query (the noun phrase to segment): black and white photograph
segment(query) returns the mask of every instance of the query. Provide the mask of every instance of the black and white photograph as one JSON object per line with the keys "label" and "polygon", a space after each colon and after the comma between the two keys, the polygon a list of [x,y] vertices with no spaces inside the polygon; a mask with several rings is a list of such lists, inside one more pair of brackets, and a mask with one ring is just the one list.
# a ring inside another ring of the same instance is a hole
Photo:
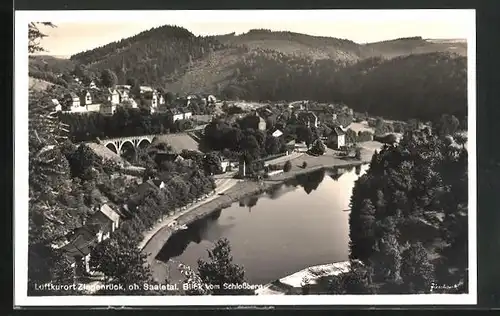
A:
{"label": "black and white photograph", "polygon": [[477,287],[476,240],[475,47],[475,10],[216,10],[200,11],[16,11],[15,47],[15,305],[117,305],[121,306],[248,305],[278,305],[475,304]]}

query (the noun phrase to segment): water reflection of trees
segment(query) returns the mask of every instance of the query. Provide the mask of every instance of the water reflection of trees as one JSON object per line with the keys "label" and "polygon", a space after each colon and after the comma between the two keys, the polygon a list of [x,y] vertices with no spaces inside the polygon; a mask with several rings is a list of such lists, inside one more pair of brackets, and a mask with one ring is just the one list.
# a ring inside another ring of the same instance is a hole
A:
{"label": "water reflection of trees", "polygon": [[245,198],[239,201],[239,206],[242,207],[248,207],[249,209],[249,210],[257,204],[259,197],[259,195],[255,195],[253,196],[245,197]]}
{"label": "water reflection of trees", "polygon": [[298,175],[295,179],[297,185],[302,186],[307,194],[311,194],[310,193],[318,188],[320,184],[324,179],[325,173],[326,173],[324,169],[320,169],[309,173],[303,174]]}
{"label": "water reflection of trees", "polygon": [[355,173],[358,177],[361,173],[361,165],[357,165],[355,168]]}
{"label": "water reflection of trees", "polygon": [[196,221],[189,225],[187,229],[178,231],[171,236],[165,244],[155,259],[165,262],[172,258],[182,255],[192,241],[197,244],[201,243],[205,238],[205,233],[213,223],[218,220],[223,210],[219,209],[202,219]]}

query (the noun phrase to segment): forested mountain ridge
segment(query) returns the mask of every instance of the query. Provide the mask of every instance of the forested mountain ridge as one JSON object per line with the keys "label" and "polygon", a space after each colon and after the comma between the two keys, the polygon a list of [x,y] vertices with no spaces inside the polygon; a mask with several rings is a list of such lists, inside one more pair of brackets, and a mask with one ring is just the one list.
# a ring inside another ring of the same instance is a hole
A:
{"label": "forested mountain ridge", "polygon": [[307,56],[313,59],[333,59],[344,62],[354,62],[363,59],[373,57],[393,58],[399,56],[414,54],[438,52],[453,52],[466,56],[467,44],[463,42],[451,41],[426,40],[421,37],[410,37],[370,43],[364,44],[359,44],[350,40],[331,37],[315,36],[305,34],[290,32],[278,32],[262,29],[255,29],[239,35],[232,33],[214,37],[222,43],[230,45],[245,46],[251,49],[258,48],[275,50],[287,54],[291,54],[303,56]]}
{"label": "forested mountain ridge", "polygon": [[[141,33],[135,36],[72,56],[70,62],[94,79],[98,79],[102,71],[109,69],[117,75],[118,83],[124,84],[131,82],[159,87],[174,93],[212,93],[228,99],[243,99],[255,101],[272,100],[295,100],[308,99],[326,102],[344,102],[356,111],[398,119],[418,118],[428,120],[449,112],[464,120],[467,108],[466,87],[467,80],[465,48],[466,43],[454,41],[430,41],[417,37],[402,38],[394,40],[367,44],[358,44],[352,41],[287,32],[274,32],[267,30],[253,30],[241,35],[230,34],[208,37],[197,37],[184,28],[173,26],[162,26]],[[64,85],[61,79],[43,74],[37,78]]]}
{"label": "forested mountain ridge", "polygon": [[173,26],[163,26],[142,32],[134,36],[90,50],[73,55],[70,59],[79,64],[86,66],[91,72],[98,72],[108,68],[116,73],[119,82],[124,82],[129,78],[133,78],[141,83],[157,83],[167,81],[170,74],[182,73],[184,69],[196,60],[205,58],[215,51],[226,48],[227,47],[211,37],[197,37],[184,28]]}

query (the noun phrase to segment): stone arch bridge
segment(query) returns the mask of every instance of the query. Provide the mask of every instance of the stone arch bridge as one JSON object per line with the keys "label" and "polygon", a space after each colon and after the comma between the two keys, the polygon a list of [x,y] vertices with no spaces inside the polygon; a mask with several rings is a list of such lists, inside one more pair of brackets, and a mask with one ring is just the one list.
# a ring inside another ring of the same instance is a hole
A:
{"label": "stone arch bridge", "polygon": [[142,135],[136,136],[123,137],[100,140],[100,144],[106,147],[115,153],[121,156],[124,152],[128,151],[133,150],[134,155],[136,154],[138,149],[147,148],[153,141],[153,139],[160,135]]}
{"label": "stone arch bridge", "polygon": [[[180,133],[168,134],[161,134],[145,135],[121,137],[105,139],[98,139],[97,142],[106,147],[115,153],[121,156],[127,152],[133,154],[134,159],[136,158],[138,149],[147,148],[153,141],[157,137],[167,136],[169,144],[178,149],[179,151],[183,149],[195,150],[197,149],[197,145],[200,140],[197,133],[202,133],[207,124],[204,124]],[[190,139],[192,141],[186,141],[186,138]]]}

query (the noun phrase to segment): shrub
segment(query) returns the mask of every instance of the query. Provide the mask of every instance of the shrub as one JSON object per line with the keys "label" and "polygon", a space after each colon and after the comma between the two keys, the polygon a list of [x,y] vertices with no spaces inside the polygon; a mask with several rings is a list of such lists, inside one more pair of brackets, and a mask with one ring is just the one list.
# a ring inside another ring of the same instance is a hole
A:
{"label": "shrub", "polygon": [[305,160],[302,165],[302,168],[306,169],[305,168],[307,167],[307,163]]}
{"label": "shrub", "polygon": [[285,172],[289,172],[291,170],[292,166],[292,165],[290,161],[288,161],[284,164],[283,171]]}

